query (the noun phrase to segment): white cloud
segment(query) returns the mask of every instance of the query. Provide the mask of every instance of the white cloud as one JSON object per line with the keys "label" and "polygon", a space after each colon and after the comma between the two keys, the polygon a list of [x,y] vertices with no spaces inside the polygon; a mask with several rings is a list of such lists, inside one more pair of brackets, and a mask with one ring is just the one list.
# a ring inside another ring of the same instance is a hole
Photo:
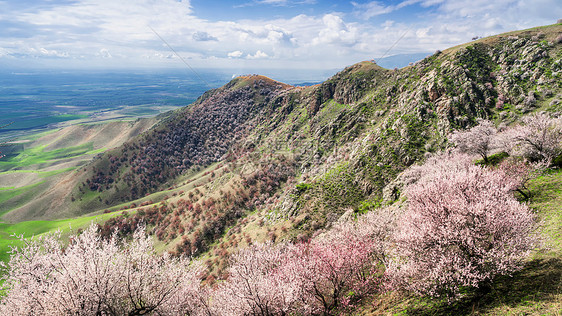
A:
{"label": "white cloud", "polygon": [[[210,21],[198,17],[188,1],[166,0],[76,0],[70,4],[46,4],[21,8],[17,13],[0,10],[0,21],[19,27],[26,36],[18,37],[11,31],[0,34],[0,55],[56,59],[72,59],[101,63],[153,65],[178,65],[180,61],[149,27],[153,28],[163,39],[194,66],[211,67],[235,67],[251,64],[279,67],[299,67],[338,68],[360,61],[380,56],[400,38],[406,34],[389,53],[431,52],[468,41],[474,36],[483,36],[555,22],[562,14],[562,7],[554,0],[521,1],[517,0],[472,0],[468,6],[464,0],[407,0],[388,5],[388,1],[353,2],[353,12],[302,14],[281,18],[259,16],[255,19]],[[290,7],[314,1],[282,0],[261,0],[250,3],[264,5],[283,5]],[[410,13],[412,7],[425,8],[423,12],[408,19],[398,19],[394,14]]]}
{"label": "white cloud", "polygon": [[0,47],[0,57],[12,55],[10,54],[12,53],[8,50],[2,47]]}
{"label": "white cloud", "polygon": [[282,5],[287,5],[288,0],[256,0],[255,2],[259,4],[265,4]]}
{"label": "white cloud", "polygon": [[316,4],[318,0],[302,0],[298,1],[286,0],[254,0],[254,1],[235,6],[236,7],[243,7],[259,5],[285,6],[307,5]]}
{"label": "white cloud", "polygon": [[243,52],[238,50],[230,52],[227,55],[228,57],[233,58],[240,58],[243,54]]}
{"label": "white cloud", "polygon": [[218,38],[215,37],[206,32],[202,31],[198,31],[194,33],[193,34],[192,36],[195,41],[218,41]]}
{"label": "white cloud", "polygon": [[386,29],[387,28],[392,27],[395,23],[395,21],[391,20],[386,20],[385,22],[381,24],[382,27]]}
{"label": "white cloud", "polygon": [[378,1],[373,1],[371,2],[362,4],[354,2],[351,2],[353,6],[355,11],[354,11],[356,15],[366,20],[376,16],[386,14],[391,12],[397,9],[393,6],[387,6],[382,3]]}
{"label": "white cloud", "polygon": [[246,57],[248,59],[261,59],[268,58],[269,56],[268,54],[260,50],[259,50],[253,55],[248,54]]}
{"label": "white cloud", "polygon": [[314,45],[327,44],[339,44],[345,46],[349,46],[357,43],[358,34],[358,30],[354,27],[347,25],[340,16],[333,14],[327,14],[323,16],[322,21],[324,28],[321,29],[316,38],[314,38],[312,42]]}
{"label": "white cloud", "polygon": [[38,49],[41,55],[52,57],[57,57],[64,58],[69,57],[69,53],[67,52],[62,52],[55,50],[49,50],[43,47],[42,47]]}
{"label": "white cloud", "polygon": [[102,57],[103,58],[111,58],[113,57],[109,51],[109,50],[105,48],[101,48],[98,54],[98,55]]}

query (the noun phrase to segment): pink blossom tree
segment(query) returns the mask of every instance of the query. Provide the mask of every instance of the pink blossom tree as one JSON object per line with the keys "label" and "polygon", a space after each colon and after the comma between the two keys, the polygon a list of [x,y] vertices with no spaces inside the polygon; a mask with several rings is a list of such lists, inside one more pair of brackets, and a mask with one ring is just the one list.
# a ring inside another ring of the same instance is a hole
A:
{"label": "pink blossom tree", "polygon": [[150,237],[146,236],[142,228],[136,231],[130,243],[122,244],[114,236],[109,240],[102,240],[95,225],[91,225],[86,231],[77,236],[73,236],[68,246],[64,248],[60,238],[60,234],[43,236],[39,238],[28,240],[21,238],[25,245],[20,248],[14,248],[9,262],[5,267],[5,273],[3,277],[4,294],[1,300],[0,313],[4,315],[126,315],[162,314],[169,315],[202,313],[206,311],[198,277],[202,267],[184,258],[173,258],[166,254],[159,256],[154,253]]}
{"label": "pink blossom tree", "polygon": [[253,245],[232,256],[228,280],[222,283],[213,295],[211,310],[215,315],[285,315],[305,311],[303,278],[300,274],[301,268],[296,265],[305,254],[301,248],[289,243],[274,245],[270,243]]}
{"label": "pink blossom tree", "polygon": [[495,139],[497,132],[495,125],[490,120],[479,119],[477,125],[467,130],[455,131],[450,137],[451,140],[461,152],[469,154],[476,154],[481,156],[485,163],[488,163],[488,156],[497,146]]}
{"label": "pink blossom tree", "polygon": [[533,214],[527,206],[518,202],[513,196],[512,191],[516,185],[516,181],[506,181],[506,173],[493,171],[484,167],[473,165],[468,156],[443,155],[440,160],[435,160],[424,172],[423,167],[418,180],[407,188],[408,205],[404,213],[398,221],[395,239],[394,259],[390,262],[387,270],[392,276],[395,285],[423,294],[457,296],[461,286],[478,287],[491,280],[497,275],[512,273],[521,267],[522,261],[534,246],[537,240],[534,235],[535,223]]}
{"label": "pink blossom tree", "polygon": [[392,214],[384,210],[363,215],[357,220],[350,220],[335,224],[332,229],[306,243],[293,244],[289,243],[254,245],[232,256],[229,277],[211,297],[211,310],[218,315],[285,315],[292,314],[315,315],[333,315],[342,313],[351,308],[362,299],[378,290],[385,276],[384,267],[386,245],[390,240],[389,229],[392,225]]}
{"label": "pink blossom tree", "polygon": [[299,266],[304,270],[301,274],[304,279],[304,286],[306,294],[306,300],[316,314],[331,315],[340,313],[352,307],[363,298],[377,291],[384,272],[378,270],[379,266],[374,262],[375,256],[373,252],[375,244],[370,240],[352,230],[352,225],[347,224],[338,231],[333,230],[321,237],[314,239],[308,244],[301,245],[307,248],[308,255]]}
{"label": "pink blossom tree", "polygon": [[394,225],[394,208],[381,208],[360,216],[356,220],[352,218],[336,223],[331,229],[311,240],[307,246],[309,255],[300,266],[311,272],[307,274],[303,273],[310,306],[315,306],[315,311],[321,314],[338,314],[350,310],[363,299],[381,290],[386,280],[385,266],[387,261],[387,250],[391,241],[392,232]]}
{"label": "pink blossom tree", "polygon": [[494,170],[497,172],[503,173],[506,185],[514,189],[512,191],[518,192],[523,198],[528,199],[529,197],[529,191],[526,184],[539,173],[543,171],[547,164],[537,163],[530,163],[518,157],[510,157],[500,163]]}
{"label": "pink blossom tree", "polygon": [[535,113],[522,118],[522,124],[508,129],[501,135],[505,147],[511,154],[524,157],[536,161],[544,161],[550,164],[554,159],[562,154],[562,118],[553,117],[543,112],[541,113]]}

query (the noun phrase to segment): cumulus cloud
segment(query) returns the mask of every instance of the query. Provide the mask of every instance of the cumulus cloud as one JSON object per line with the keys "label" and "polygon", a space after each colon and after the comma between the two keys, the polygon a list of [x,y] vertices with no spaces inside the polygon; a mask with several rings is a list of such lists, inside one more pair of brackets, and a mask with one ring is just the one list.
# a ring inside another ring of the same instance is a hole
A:
{"label": "cumulus cloud", "polygon": [[269,56],[268,54],[260,50],[259,50],[253,55],[248,54],[246,57],[248,59],[261,59],[268,58]]}
{"label": "cumulus cloud", "polygon": [[238,50],[230,52],[226,55],[230,58],[240,58],[243,54],[243,52],[241,51]]}
{"label": "cumulus cloud", "polygon": [[358,31],[355,27],[348,26],[343,20],[340,16],[333,14],[327,14],[322,18],[322,22],[325,27],[319,32],[317,37],[313,39],[313,44],[329,44],[327,43],[346,45],[344,46],[349,46],[357,43]]}
{"label": "cumulus cloud", "polygon": [[[164,0],[75,0],[71,2],[44,2],[34,5],[7,6],[0,0],[0,9],[18,7],[16,11],[0,10],[0,21],[7,31],[0,34],[0,55],[42,57],[53,59],[60,58],[109,62],[109,55],[117,63],[132,63],[136,60],[141,64],[154,63],[157,67],[159,59],[167,65],[180,62],[168,48],[167,44],[196,66],[208,67],[212,57],[214,66],[219,67],[267,60],[268,66],[336,68],[380,56],[400,38],[389,54],[430,52],[468,41],[475,36],[483,36],[555,22],[562,14],[562,7],[554,0],[519,1],[515,0],[472,0],[469,7],[464,0],[407,0],[399,2],[355,0],[348,12],[334,12],[321,5],[305,14],[297,9],[299,4],[315,4],[313,0],[257,0],[249,2],[261,6],[284,6],[283,11],[296,13],[279,17],[274,14],[252,16],[246,19],[212,21],[198,17],[190,1]],[[398,14],[404,14],[412,19],[397,19]],[[411,11],[421,10],[422,14],[412,15]],[[254,13],[257,8],[246,9]]]}
{"label": "cumulus cloud", "polygon": [[212,36],[206,32],[198,31],[192,34],[194,35],[192,36],[195,41],[218,41],[218,38]]}

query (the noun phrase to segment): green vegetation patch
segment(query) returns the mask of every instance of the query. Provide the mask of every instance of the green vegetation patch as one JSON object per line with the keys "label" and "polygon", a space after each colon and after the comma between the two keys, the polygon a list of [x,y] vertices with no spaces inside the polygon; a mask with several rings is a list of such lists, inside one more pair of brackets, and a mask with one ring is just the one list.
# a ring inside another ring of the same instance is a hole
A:
{"label": "green vegetation patch", "polygon": [[329,100],[323,107],[315,116],[314,120],[316,124],[322,125],[335,120],[342,111],[349,107],[349,105],[339,103],[333,100]]}
{"label": "green vegetation patch", "polygon": [[550,250],[562,259],[562,168],[555,170],[551,170],[547,173],[531,181],[529,185],[529,190],[531,193],[531,207],[537,210],[538,215],[542,221],[542,225],[541,229],[547,245]]}
{"label": "green vegetation patch", "polygon": [[17,188],[1,188],[0,191],[0,204],[2,204],[11,199],[15,197],[25,193],[31,190],[39,185],[43,183],[43,182],[33,184]]}
{"label": "green vegetation patch", "polygon": [[6,159],[0,160],[0,170],[6,171],[17,167],[20,168],[33,165],[45,163],[68,158],[75,158],[83,155],[100,153],[106,150],[105,148],[94,150],[93,146],[93,142],[82,144],[82,145],[58,149],[50,151],[45,151],[46,146],[40,146],[26,149],[15,157],[11,157]]}
{"label": "green vegetation patch", "polygon": [[343,164],[329,171],[319,183],[322,194],[322,201],[331,209],[337,211],[349,206],[354,206],[364,199],[362,191],[358,186],[355,175],[349,163],[343,163]]}
{"label": "green vegetation patch", "polygon": [[115,212],[115,213],[69,219],[50,221],[26,221],[15,224],[0,223],[0,261],[6,262],[9,258],[10,247],[18,246],[22,244],[20,240],[16,236],[22,235],[26,238],[52,232],[59,230],[66,236],[80,229],[83,229],[89,226],[92,222],[101,224],[110,218],[121,214],[121,212]]}

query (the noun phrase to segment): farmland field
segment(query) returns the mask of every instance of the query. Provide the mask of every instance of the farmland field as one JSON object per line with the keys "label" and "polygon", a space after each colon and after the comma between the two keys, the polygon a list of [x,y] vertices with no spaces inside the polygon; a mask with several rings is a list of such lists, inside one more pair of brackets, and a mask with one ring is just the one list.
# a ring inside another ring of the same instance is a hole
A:
{"label": "farmland field", "polygon": [[205,71],[204,82],[182,69],[177,71],[113,72],[82,72],[78,71],[64,72],[44,71],[20,72],[0,71],[0,124],[13,123],[0,130],[0,137],[12,139],[50,128],[54,125],[69,121],[101,121],[110,119],[135,118],[146,116],[153,116],[166,111],[189,104],[205,91],[221,85],[229,79],[228,75]]}

